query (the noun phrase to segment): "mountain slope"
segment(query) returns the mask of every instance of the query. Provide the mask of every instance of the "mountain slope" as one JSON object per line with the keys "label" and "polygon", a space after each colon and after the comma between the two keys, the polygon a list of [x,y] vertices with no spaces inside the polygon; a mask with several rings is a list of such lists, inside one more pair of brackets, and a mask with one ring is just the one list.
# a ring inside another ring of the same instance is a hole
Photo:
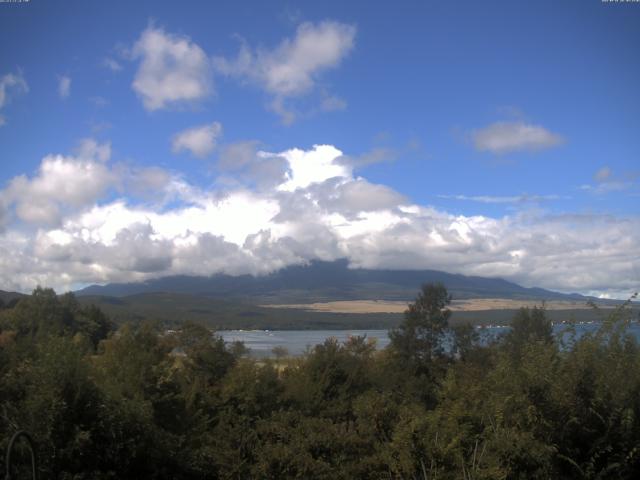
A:
{"label": "mountain slope", "polygon": [[18,300],[26,295],[16,292],[12,292],[0,290],[0,301],[4,304],[8,304],[14,300]]}
{"label": "mountain slope", "polygon": [[316,261],[304,266],[291,266],[268,275],[255,277],[250,275],[235,276],[220,274],[209,277],[175,276],[161,278],[139,283],[115,283],[102,286],[93,285],[77,292],[78,296],[95,295],[117,297],[156,292],[197,295],[225,299],[239,299],[256,303],[273,303],[294,302],[305,303],[325,301],[362,299],[383,300],[412,300],[423,283],[439,281],[443,283],[455,299],[480,298],[500,298],[542,300],[587,300],[583,296],[575,294],[568,295],[537,288],[526,288],[506,280],[453,274],[432,270],[389,270],[349,269],[346,259],[333,262]]}

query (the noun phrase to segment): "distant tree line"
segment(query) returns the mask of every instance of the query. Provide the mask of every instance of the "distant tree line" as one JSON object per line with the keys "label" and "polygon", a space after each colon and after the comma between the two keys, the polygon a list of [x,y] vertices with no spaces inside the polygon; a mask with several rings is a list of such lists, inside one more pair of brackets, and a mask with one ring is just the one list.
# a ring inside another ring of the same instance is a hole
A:
{"label": "distant tree line", "polygon": [[356,337],[343,344],[331,338],[300,358],[250,359],[241,344],[228,345],[200,324],[186,323],[173,335],[150,322],[116,328],[98,308],[81,306],[71,294],[57,296],[53,290],[37,288],[32,295],[0,310],[0,452],[16,430],[28,430],[36,441],[42,479],[443,479],[640,479],[640,349],[635,338],[626,331],[630,316],[627,305],[617,308],[595,332],[579,337],[570,328],[560,337],[554,336],[544,308],[521,309],[515,317],[510,332],[491,342],[481,341],[476,330],[467,326],[450,328],[449,294],[441,284],[424,285],[400,326],[390,332],[391,344],[378,352],[370,338]]}

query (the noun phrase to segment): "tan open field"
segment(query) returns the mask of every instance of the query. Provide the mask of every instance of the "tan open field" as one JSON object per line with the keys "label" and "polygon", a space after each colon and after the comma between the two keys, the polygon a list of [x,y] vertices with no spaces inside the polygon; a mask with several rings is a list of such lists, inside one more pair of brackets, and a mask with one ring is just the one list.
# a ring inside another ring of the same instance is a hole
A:
{"label": "tan open field", "polygon": [[[339,301],[305,304],[293,304],[263,305],[263,307],[300,309],[312,311],[335,313],[403,313],[409,303],[400,301],[366,300],[354,300],[352,301]],[[540,306],[542,302],[532,301],[492,298],[485,299],[454,300],[449,308],[453,311],[515,310],[524,307]],[[566,310],[587,309],[591,308],[586,302],[568,301],[551,301],[545,303],[547,310]]]}

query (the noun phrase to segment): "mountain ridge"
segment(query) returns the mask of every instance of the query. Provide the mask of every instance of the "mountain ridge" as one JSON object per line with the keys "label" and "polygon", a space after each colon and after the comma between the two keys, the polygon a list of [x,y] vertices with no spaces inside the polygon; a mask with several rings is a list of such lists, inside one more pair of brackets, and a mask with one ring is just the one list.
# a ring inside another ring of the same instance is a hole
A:
{"label": "mountain ridge", "polygon": [[588,300],[592,298],[577,294],[566,294],[536,287],[525,287],[503,279],[455,274],[434,270],[383,270],[348,268],[348,262],[343,259],[331,262],[313,261],[306,265],[290,266],[264,276],[218,274],[207,277],[180,275],[163,277],[142,282],[114,283],[103,285],[91,285],[74,293],[79,296],[99,296],[122,297],[144,293],[187,293],[198,296],[239,299],[264,303],[295,302],[309,303],[321,301],[374,299],[379,300],[412,300],[423,283],[440,282],[444,284],[455,299],[486,298],[502,298],[536,300]]}
{"label": "mountain ridge", "polygon": [[0,302],[2,302],[2,304],[10,304],[26,296],[27,295],[17,292],[0,290]]}

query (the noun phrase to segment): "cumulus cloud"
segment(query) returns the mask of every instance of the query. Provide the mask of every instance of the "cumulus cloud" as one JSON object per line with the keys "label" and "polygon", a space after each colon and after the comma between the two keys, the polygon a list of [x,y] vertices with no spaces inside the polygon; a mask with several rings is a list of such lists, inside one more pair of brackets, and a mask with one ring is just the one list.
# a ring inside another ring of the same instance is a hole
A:
{"label": "cumulus cloud", "polygon": [[472,131],[471,136],[476,150],[481,151],[488,151],[495,154],[502,154],[519,151],[533,151],[551,148],[563,143],[563,138],[559,135],[550,131],[539,125],[529,124],[519,121],[514,122],[496,122],[484,128]]}
{"label": "cumulus cloud", "polygon": [[[256,84],[272,96],[270,104],[271,109],[280,115],[285,123],[291,123],[295,118],[295,114],[286,104],[286,100],[308,94],[316,88],[318,78],[322,72],[337,67],[354,47],[356,31],[355,26],[332,21],[325,21],[315,24],[307,22],[298,26],[295,36],[284,40],[274,49],[259,48],[254,51],[248,45],[243,44],[237,57],[231,60],[220,57],[214,58],[214,65],[218,72],[243,79]],[[334,110],[343,109],[346,105],[344,101],[323,91],[323,100],[320,107],[324,110]]]}
{"label": "cumulus cloud", "polygon": [[354,179],[346,182],[336,178],[324,182],[314,189],[319,206],[331,212],[338,213],[350,219],[357,218],[361,213],[394,210],[401,205],[409,203],[407,198],[390,188],[383,185],[373,184],[361,178]]}
{"label": "cumulus cloud", "polygon": [[7,73],[0,77],[0,126],[6,124],[6,118],[1,114],[2,110],[9,102],[13,97],[19,94],[28,92],[29,89],[25,79],[21,71],[19,70],[15,73]]}
{"label": "cumulus cloud", "polygon": [[[219,162],[232,174],[251,170],[265,160],[277,162],[280,174],[273,176],[269,187],[243,182],[221,191],[201,189],[158,168],[108,168],[110,152],[108,145],[87,141],[72,156],[48,155],[34,177],[16,177],[0,195],[0,205],[15,215],[5,221],[5,230],[0,239],[0,289],[29,290],[39,283],[62,289],[95,282],[133,281],[175,274],[210,275],[218,272],[263,274],[285,266],[315,259],[330,260],[346,257],[353,267],[408,269],[430,268],[465,274],[507,278],[529,286],[540,286],[557,290],[617,294],[637,288],[640,252],[640,218],[590,214],[574,215],[549,215],[528,212],[499,217],[455,215],[426,205],[418,205],[387,186],[369,182],[341,163],[342,151],[330,145],[318,145],[308,150],[291,149],[280,152],[264,152],[258,142],[243,142],[222,147]],[[137,200],[132,188],[146,178],[149,190],[158,190],[173,200],[160,206]],[[117,184],[121,195],[107,194],[108,185]],[[57,215],[57,223],[40,222]]]}
{"label": "cumulus cloud", "polygon": [[218,168],[225,174],[231,174],[237,183],[241,183],[261,190],[274,188],[285,181],[288,170],[288,161],[280,155],[259,151],[260,142],[252,140],[250,141],[241,141],[226,145],[221,149],[218,161]]}
{"label": "cumulus cloud", "polygon": [[335,160],[342,156],[342,152],[330,145],[316,145],[312,150],[306,151],[299,149],[292,149],[278,154],[286,159],[289,165],[289,169],[285,174],[285,182],[278,186],[278,190],[289,191],[307,187],[315,183],[320,183],[326,180],[337,177],[351,178],[351,167],[339,163]]}
{"label": "cumulus cloud", "polygon": [[218,121],[213,123],[190,128],[180,132],[173,136],[172,141],[172,149],[175,154],[186,150],[190,151],[193,155],[199,158],[203,158],[212,153],[216,146],[217,141],[222,133],[222,126]]}
{"label": "cumulus cloud", "polygon": [[60,210],[62,206],[80,207],[92,204],[114,183],[115,177],[105,164],[111,154],[110,144],[99,144],[92,140],[88,139],[81,142],[75,156],[51,155],[44,157],[36,175],[31,178],[24,175],[13,178],[6,189],[1,193],[6,204],[15,206],[16,213],[19,219],[27,223],[44,224],[57,224],[60,220]]}
{"label": "cumulus cloud", "polygon": [[58,78],[58,93],[59,97],[63,99],[69,97],[71,89],[71,84],[72,78],[66,75],[59,75]]}
{"label": "cumulus cloud", "polygon": [[140,61],[132,86],[134,90],[142,100],[144,107],[151,111],[187,104],[191,104],[207,97],[213,92],[210,64],[208,57],[200,47],[185,36],[171,34],[152,25],[143,31],[140,37],[134,45],[130,53],[132,59]]}

